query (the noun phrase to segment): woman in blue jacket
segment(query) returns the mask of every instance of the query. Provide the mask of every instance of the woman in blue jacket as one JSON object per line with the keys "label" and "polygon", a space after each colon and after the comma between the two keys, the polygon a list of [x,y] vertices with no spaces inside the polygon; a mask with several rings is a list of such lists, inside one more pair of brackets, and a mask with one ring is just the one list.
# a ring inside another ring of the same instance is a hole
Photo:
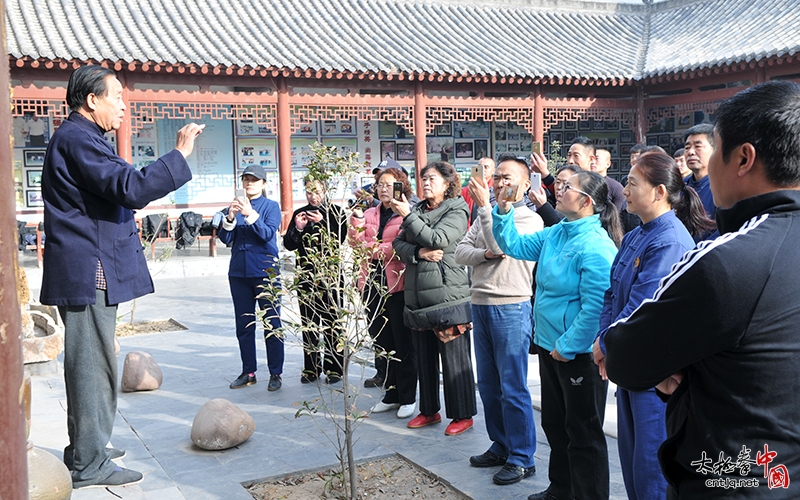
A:
{"label": "woman in blue jacket", "polygon": [[608,189],[604,178],[594,172],[582,171],[569,177],[556,194],[556,209],[566,217],[561,222],[533,234],[520,235],[515,227],[512,205],[499,200],[493,214],[493,235],[505,254],[516,259],[537,261],[534,313],[534,341],[539,358],[542,406],[542,426],[551,448],[549,467],[550,486],[544,491],[531,495],[528,499],[607,499],[609,495],[609,474],[607,449],[603,426],[607,384],[599,375],[592,358],[592,344],[598,331],[604,293],[609,285],[609,271],[622,235],[616,207],[607,201]]}
{"label": "woman in blue jacket", "polygon": [[265,172],[261,166],[251,165],[242,173],[242,184],[247,197],[233,199],[218,235],[220,240],[231,247],[231,255],[229,271],[229,281],[236,319],[236,330],[242,363],[242,373],[230,385],[231,390],[255,384],[257,366],[255,340],[256,321],[255,310],[256,302],[264,313],[263,320],[270,379],[267,390],[274,391],[280,389],[284,357],[284,340],[275,330],[281,328],[280,305],[259,297],[266,279],[276,279],[279,273],[278,262],[277,234],[281,223],[281,212],[278,204],[264,196]]}
{"label": "woman in blue jacket", "polygon": [[[699,236],[712,230],[714,224],[706,215],[701,199],[692,188],[686,186],[674,161],[670,156],[659,152],[650,152],[642,155],[631,169],[623,193],[628,204],[627,211],[640,217],[642,224],[625,235],[611,270],[611,286],[605,293],[603,309],[600,321],[600,332],[594,346],[594,360],[600,367],[600,375],[607,380],[604,364],[605,353],[604,336],[610,325],[617,320],[627,317],[644,301],[652,297],[661,280],[694,244],[693,236]],[[658,462],[658,449],[666,438],[665,405],[653,389],[636,393],[617,387],[618,435],[618,448],[625,487],[630,500],[657,500],[666,498],[666,482]]]}

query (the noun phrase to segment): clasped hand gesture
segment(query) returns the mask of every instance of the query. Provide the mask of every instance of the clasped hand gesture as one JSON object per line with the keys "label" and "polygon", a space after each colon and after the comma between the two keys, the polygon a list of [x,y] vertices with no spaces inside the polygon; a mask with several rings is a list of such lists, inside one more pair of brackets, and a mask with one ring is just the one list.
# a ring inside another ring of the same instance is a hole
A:
{"label": "clasped hand gesture", "polygon": [[309,222],[317,223],[322,220],[322,213],[318,210],[309,210],[311,211],[300,212],[295,218],[295,225],[299,231],[303,231]]}

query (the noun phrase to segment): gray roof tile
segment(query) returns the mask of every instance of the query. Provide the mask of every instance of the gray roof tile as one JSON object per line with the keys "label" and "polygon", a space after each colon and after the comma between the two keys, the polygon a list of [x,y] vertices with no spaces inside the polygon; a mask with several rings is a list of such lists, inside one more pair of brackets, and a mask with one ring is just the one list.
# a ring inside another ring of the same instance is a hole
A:
{"label": "gray roof tile", "polygon": [[668,0],[652,6],[601,4],[559,0],[511,0],[501,3],[475,3],[459,0],[151,0],[5,0],[8,53],[15,58],[157,62],[237,67],[268,67],[316,70],[410,72],[536,77],[637,78],[793,53],[800,51],[800,0]]}

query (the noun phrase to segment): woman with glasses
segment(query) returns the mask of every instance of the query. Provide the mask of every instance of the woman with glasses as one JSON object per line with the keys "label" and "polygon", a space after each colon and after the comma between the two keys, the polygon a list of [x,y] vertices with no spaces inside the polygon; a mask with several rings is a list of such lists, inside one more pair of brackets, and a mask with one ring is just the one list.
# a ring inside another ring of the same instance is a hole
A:
{"label": "woman with glasses", "polygon": [[[665,153],[649,152],[641,155],[631,170],[623,193],[628,204],[627,211],[641,217],[641,225],[625,235],[611,270],[611,285],[605,294],[603,310],[600,321],[600,333],[594,345],[594,361],[599,365],[601,377],[606,380],[604,335],[612,323],[628,316],[645,300],[653,296],[661,280],[694,244],[693,237],[707,233],[715,226],[707,216],[701,200],[695,191],[683,182],[680,171],[672,158]],[[617,387],[618,446],[623,477],[629,499],[666,499],[666,482],[658,462],[658,449],[666,438],[665,405],[653,389],[636,393]]]}
{"label": "woman with glasses", "polygon": [[445,435],[457,435],[471,428],[477,411],[469,332],[471,320],[471,308],[469,286],[466,269],[455,262],[454,254],[456,246],[465,235],[468,227],[469,212],[467,204],[460,195],[460,180],[452,165],[444,162],[433,162],[421,170],[423,201],[410,208],[405,198],[401,201],[393,200],[391,204],[393,211],[402,217],[401,232],[393,241],[393,247],[402,262],[406,264],[404,323],[413,330],[420,389],[419,415],[408,422],[408,428],[418,428],[441,422],[439,392],[439,360],[441,356],[446,415],[452,421],[445,431]]}
{"label": "woman with glasses", "polygon": [[536,276],[537,287],[534,308],[534,342],[539,359],[542,405],[542,426],[551,448],[549,467],[550,486],[544,491],[531,495],[529,499],[555,500],[609,498],[609,478],[608,457],[603,425],[607,386],[595,367],[592,358],[592,344],[598,330],[604,294],[609,285],[609,273],[621,235],[616,207],[607,201],[608,189],[604,178],[594,172],[580,171],[565,179],[556,194],[556,209],[566,217],[560,223],[533,234],[520,235],[515,227],[512,204],[499,200],[493,214],[493,234],[504,254],[517,259],[538,261]]}
{"label": "woman with glasses", "polygon": [[[399,233],[402,220],[392,209],[393,189],[395,182],[401,183],[403,195],[409,200],[413,195],[407,175],[399,168],[387,168],[379,173],[373,188],[380,205],[370,208],[363,213],[358,208],[354,209],[350,219],[349,235],[352,247],[360,246],[372,256],[369,271],[362,274],[358,283],[367,306],[370,322],[369,331],[376,349],[376,366],[383,357],[385,378],[378,386],[387,388],[382,400],[372,407],[372,413],[379,413],[397,409],[397,418],[407,418],[412,416],[416,406],[416,390],[417,378],[411,332],[403,323],[405,266],[394,253],[392,242]],[[383,290],[388,291],[388,295],[379,314],[377,310]],[[394,352],[387,364],[386,357],[389,352]]]}

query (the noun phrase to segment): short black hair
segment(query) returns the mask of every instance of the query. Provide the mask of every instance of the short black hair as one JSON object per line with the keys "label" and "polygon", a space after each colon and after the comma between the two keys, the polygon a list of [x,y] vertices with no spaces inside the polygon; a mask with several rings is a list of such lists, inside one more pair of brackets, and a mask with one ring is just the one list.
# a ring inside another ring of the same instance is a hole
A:
{"label": "short black hair", "polygon": [[506,153],[508,152],[500,154],[497,158],[496,162],[496,166],[505,161],[515,160],[517,159],[517,155],[513,153]]}
{"label": "short black hair", "polygon": [[641,154],[647,151],[647,144],[637,143],[631,147],[630,154]]}
{"label": "short black hair", "polygon": [[99,97],[104,97],[107,91],[106,80],[107,76],[116,76],[113,70],[97,65],[88,65],[76,69],[71,75],[68,83],[66,100],[70,110],[76,111],[82,108],[89,94],[94,94]]}
{"label": "short black hair", "polygon": [[498,162],[497,167],[506,162],[514,163],[517,169],[518,169],[518,173],[522,173],[524,170],[523,178],[528,178],[530,171],[529,167],[526,161],[522,158],[516,156],[510,155],[509,156],[501,155],[503,160]]}
{"label": "short black hair", "polygon": [[709,145],[714,146],[713,131],[714,133],[714,126],[710,124],[698,124],[688,129],[684,132],[683,139],[685,144],[690,136],[695,135],[706,135]]}
{"label": "short black hair", "polygon": [[591,156],[595,156],[595,146],[592,140],[585,136],[577,136],[571,143],[571,145],[578,144],[589,150]]}
{"label": "short black hair", "polygon": [[777,186],[786,187],[800,185],[800,84],[788,81],[770,81],[755,86],[738,93],[721,104],[716,113],[716,124],[715,129],[721,141],[722,154],[723,160],[727,161],[733,149],[745,143],[749,143],[755,148],[757,156],[764,168],[767,179]]}
{"label": "short black hair", "polygon": [[672,157],[675,158],[680,156],[684,156],[685,150],[684,148],[679,148],[673,152]]}

